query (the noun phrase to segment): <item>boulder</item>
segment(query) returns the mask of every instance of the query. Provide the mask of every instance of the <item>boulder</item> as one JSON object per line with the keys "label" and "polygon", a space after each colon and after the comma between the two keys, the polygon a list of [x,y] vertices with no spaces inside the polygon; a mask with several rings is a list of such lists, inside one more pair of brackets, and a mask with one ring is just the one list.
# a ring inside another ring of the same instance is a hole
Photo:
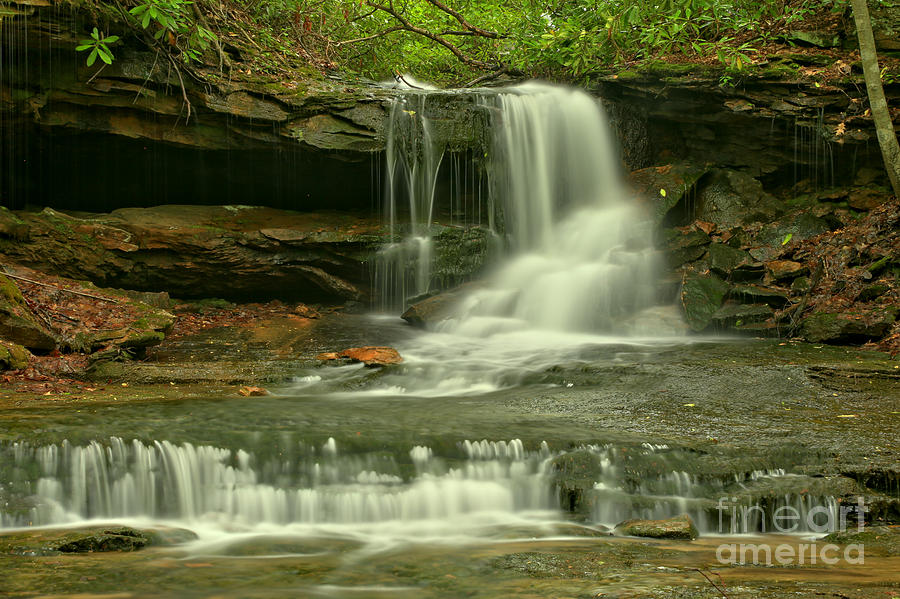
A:
{"label": "boulder", "polygon": [[629,182],[637,195],[642,198],[652,206],[652,212],[657,222],[662,222],[671,211],[682,202],[686,195],[694,189],[698,181],[710,170],[706,167],[684,163],[679,163],[645,168],[631,172],[629,176]]}
{"label": "boulder", "polygon": [[[798,242],[818,235],[830,230],[828,222],[807,212],[798,212],[768,224],[762,228],[756,238],[758,244],[775,248],[779,253],[781,247],[790,242]],[[768,258],[761,261],[767,261],[773,258]]]}
{"label": "boulder", "polygon": [[870,310],[861,310],[849,312],[833,313],[820,312],[809,315],[801,322],[801,333],[806,340],[814,343],[825,342],[835,343],[865,339],[878,339],[885,335],[896,320],[900,308],[894,306],[874,308]]}
{"label": "boulder", "polygon": [[706,329],[712,321],[712,316],[720,307],[730,287],[727,283],[714,274],[703,275],[694,273],[690,273],[685,276],[681,292],[681,302],[688,325],[694,332],[700,332]]}
{"label": "boulder", "polygon": [[0,371],[7,370],[20,370],[26,368],[30,359],[30,354],[24,347],[10,342],[0,341]]}
{"label": "boulder", "polygon": [[771,307],[765,304],[742,304],[728,301],[712,315],[712,321],[721,327],[738,326],[753,323],[763,322],[772,317],[774,313]]}
{"label": "boulder", "polygon": [[316,359],[322,361],[332,361],[345,359],[351,362],[361,362],[367,367],[378,367],[403,363],[403,359],[395,349],[389,347],[371,346],[350,348],[337,352],[327,352],[319,354]]}
{"label": "boulder", "polygon": [[686,514],[672,518],[663,520],[641,520],[637,519],[625,521],[617,525],[613,531],[615,535],[644,537],[662,539],[693,540],[699,536],[698,530],[689,515]]}
{"label": "boulder", "polygon": [[0,338],[33,350],[49,351],[54,349],[59,345],[55,335],[40,323],[28,307],[21,292],[12,279],[0,274]]}
{"label": "boulder", "polygon": [[786,305],[790,302],[789,295],[785,292],[781,290],[757,285],[736,285],[729,291],[729,297],[737,300],[743,303],[764,303],[778,307]]}
{"label": "boulder", "polygon": [[456,307],[463,298],[471,291],[478,288],[478,283],[467,283],[416,303],[409,307],[400,317],[412,325],[419,327],[429,327],[452,316]]}
{"label": "boulder", "polygon": [[767,271],[774,280],[779,281],[785,279],[794,279],[809,273],[808,267],[804,264],[788,260],[774,260],[769,262],[765,266]]}
{"label": "boulder", "polygon": [[706,248],[711,242],[709,235],[700,230],[694,229],[685,232],[677,229],[670,229],[665,233],[666,261],[668,265],[674,268],[701,258],[706,252]]}
{"label": "boulder", "polygon": [[702,220],[714,222],[721,230],[747,223],[759,221],[768,222],[780,213],[780,204],[774,197],[764,191],[761,183],[749,175],[726,169],[718,169],[713,171],[708,181],[699,193],[697,201],[698,209],[696,217]]}
{"label": "boulder", "polygon": [[890,199],[891,193],[884,189],[863,188],[861,189],[855,189],[850,192],[848,200],[848,204],[853,208],[860,210],[871,210],[881,205]]}
{"label": "boulder", "polygon": [[753,262],[752,257],[746,252],[742,250],[733,248],[728,245],[717,243],[711,243],[708,248],[710,269],[719,274],[725,276],[730,275],[734,270],[740,266],[748,265]]}
{"label": "boulder", "polygon": [[29,229],[28,225],[7,208],[0,206],[0,235],[18,241],[24,241],[28,239],[29,235]]}

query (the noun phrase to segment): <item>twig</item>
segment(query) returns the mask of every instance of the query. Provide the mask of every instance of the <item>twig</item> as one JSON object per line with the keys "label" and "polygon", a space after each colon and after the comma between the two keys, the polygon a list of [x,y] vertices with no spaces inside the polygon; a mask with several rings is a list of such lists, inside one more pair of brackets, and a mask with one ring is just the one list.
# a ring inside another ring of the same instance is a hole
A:
{"label": "twig", "polygon": [[41,282],[17,275],[12,274],[3,269],[3,275],[11,278],[46,287],[51,287],[60,291],[113,303],[121,303],[117,300],[113,299],[61,287],[54,284]]}
{"label": "twig", "polygon": [[729,599],[724,586],[720,586],[715,582],[705,573],[701,570],[696,568],[692,568],[701,574],[725,599]]}

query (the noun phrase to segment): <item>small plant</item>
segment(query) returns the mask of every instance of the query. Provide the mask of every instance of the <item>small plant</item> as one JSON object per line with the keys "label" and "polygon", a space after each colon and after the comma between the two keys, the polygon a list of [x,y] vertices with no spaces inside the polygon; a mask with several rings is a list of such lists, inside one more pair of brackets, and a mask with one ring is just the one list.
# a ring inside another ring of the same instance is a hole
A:
{"label": "small plant", "polygon": [[188,11],[188,7],[193,3],[185,0],[147,0],[131,9],[128,12],[135,18],[143,29],[149,29],[154,23],[157,29],[153,34],[154,39],[166,42],[171,46],[179,49],[185,62],[195,61],[199,60],[202,54],[216,38],[214,33],[194,21]]}
{"label": "small plant", "polygon": [[97,27],[94,27],[90,38],[81,40],[75,51],[83,52],[91,50],[86,60],[86,66],[92,66],[98,57],[108,65],[113,63],[114,56],[108,46],[113,43],[119,40],[119,36],[112,35],[103,38]]}

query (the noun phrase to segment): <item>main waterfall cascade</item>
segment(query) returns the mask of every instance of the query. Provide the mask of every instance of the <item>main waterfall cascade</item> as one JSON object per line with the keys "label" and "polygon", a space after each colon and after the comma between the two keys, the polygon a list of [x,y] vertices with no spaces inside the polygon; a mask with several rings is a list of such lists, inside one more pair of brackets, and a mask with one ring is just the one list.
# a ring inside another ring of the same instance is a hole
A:
{"label": "main waterfall cascade", "polygon": [[[479,92],[478,105],[491,116],[493,137],[486,166],[489,194],[486,202],[488,225],[508,242],[511,256],[479,293],[472,295],[459,314],[460,329],[473,334],[470,319],[507,318],[506,327],[597,332],[622,331],[615,326],[623,317],[653,304],[655,263],[649,227],[623,189],[616,151],[603,113],[597,101],[582,91],[534,83],[506,90]],[[383,306],[391,306],[430,292],[431,228],[435,215],[435,186],[445,150],[433,134],[434,125],[427,113],[427,95],[417,92],[399,98],[393,108],[387,148],[387,218],[393,236],[405,225],[405,239],[386,248],[378,265]]]}

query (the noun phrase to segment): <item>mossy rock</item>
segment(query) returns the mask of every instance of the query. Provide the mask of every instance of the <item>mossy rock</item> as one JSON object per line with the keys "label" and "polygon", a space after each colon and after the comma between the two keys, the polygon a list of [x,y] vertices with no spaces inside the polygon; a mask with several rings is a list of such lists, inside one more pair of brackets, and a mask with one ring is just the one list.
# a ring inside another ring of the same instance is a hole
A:
{"label": "mossy rock", "polygon": [[900,308],[894,307],[887,307],[863,311],[851,311],[839,313],[815,313],[805,318],[801,324],[801,331],[804,338],[812,343],[827,342],[832,343],[873,339],[878,339],[884,336],[896,320]]}
{"label": "mossy rock", "polygon": [[615,535],[644,537],[660,539],[693,540],[700,535],[690,516],[685,514],[673,518],[662,520],[628,520],[617,525],[614,530]]}
{"label": "mossy rock", "polygon": [[726,282],[714,275],[701,275],[692,273],[686,277],[681,292],[681,302],[688,325],[694,332],[701,332],[709,326],[713,316],[719,309],[730,287]]}
{"label": "mossy rock", "polygon": [[742,250],[733,248],[727,245],[718,243],[711,243],[708,249],[710,269],[721,275],[728,275],[738,267],[753,262],[752,257],[746,252]]}
{"label": "mossy rock", "polygon": [[40,324],[28,308],[19,289],[10,278],[0,274],[0,336],[9,341],[30,349],[49,351],[55,349],[58,344],[57,339]]}
{"label": "mossy rock", "polygon": [[25,348],[20,345],[4,341],[0,341],[0,370],[20,370],[26,368],[30,359],[30,354]]}

